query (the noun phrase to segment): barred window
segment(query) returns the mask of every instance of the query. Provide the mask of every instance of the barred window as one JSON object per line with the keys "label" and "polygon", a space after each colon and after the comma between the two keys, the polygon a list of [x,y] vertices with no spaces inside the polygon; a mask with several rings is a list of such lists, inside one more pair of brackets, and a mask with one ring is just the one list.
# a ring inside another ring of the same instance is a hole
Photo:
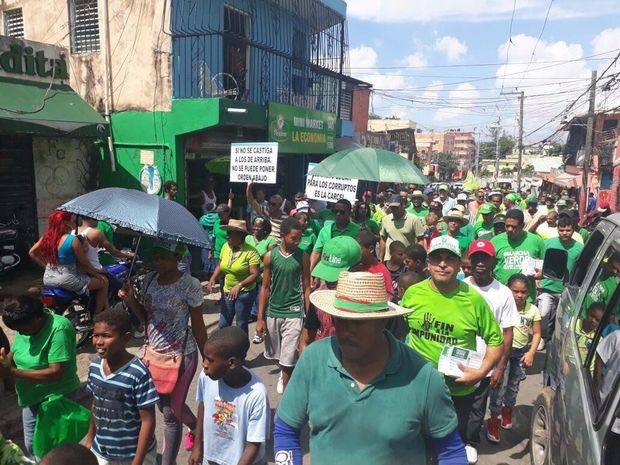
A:
{"label": "barred window", "polygon": [[85,53],[100,51],[99,23],[98,12],[98,0],[69,0],[69,7],[71,38],[71,53]]}
{"label": "barred window", "polygon": [[16,8],[18,9],[9,10],[4,13],[4,31],[6,36],[10,37],[23,38],[24,34],[23,14],[21,8]]}

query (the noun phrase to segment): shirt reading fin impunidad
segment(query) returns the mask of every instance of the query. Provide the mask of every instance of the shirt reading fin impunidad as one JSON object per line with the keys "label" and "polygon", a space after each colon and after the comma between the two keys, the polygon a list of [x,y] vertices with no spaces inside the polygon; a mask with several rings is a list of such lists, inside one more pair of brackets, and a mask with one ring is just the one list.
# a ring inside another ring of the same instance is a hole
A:
{"label": "shirt reading fin impunidad", "polygon": [[[480,337],[489,348],[503,344],[503,334],[487,302],[473,287],[459,280],[456,290],[450,293],[443,293],[431,287],[431,280],[428,279],[408,288],[403,297],[401,305],[413,311],[405,317],[409,327],[407,342],[409,346],[436,366],[444,346],[448,345],[461,347],[476,351],[476,336]],[[446,378],[447,384],[453,396],[465,396],[475,391],[476,386],[464,386]]]}

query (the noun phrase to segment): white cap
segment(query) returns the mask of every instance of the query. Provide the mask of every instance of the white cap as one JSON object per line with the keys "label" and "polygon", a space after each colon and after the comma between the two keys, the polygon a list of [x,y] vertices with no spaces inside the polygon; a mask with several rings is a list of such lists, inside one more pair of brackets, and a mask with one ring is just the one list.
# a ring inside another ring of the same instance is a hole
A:
{"label": "white cap", "polygon": [[462,200],[468,201],[468,197],[467,194],[463,193],[459,193],[456,198],[457,201]]}
{"label": "white cap", "polygon": [[454,254],[459,257],[461,256],[458,240],[450,236],[440,236],[435,238],[431,241],[430,246],[428,253],[429,255],[434,252],[438,250],[446,250]]}

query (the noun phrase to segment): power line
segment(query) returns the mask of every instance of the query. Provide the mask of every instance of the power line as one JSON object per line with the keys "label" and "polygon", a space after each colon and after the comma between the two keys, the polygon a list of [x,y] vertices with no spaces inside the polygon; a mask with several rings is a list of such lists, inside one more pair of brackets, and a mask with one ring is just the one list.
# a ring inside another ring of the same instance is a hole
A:
{"label": "power line", "polygon": [[554,0],[550,0],[542,27],[532,52],[529,62],[524,70],[523,75],[516,87],[518,88],[522,81],[525,75],[529,69],[534,58],[537,47],[541,39],[547,24],[551,8]]}
{"label": "power line", "polygon": [[501,87],[503,90],[506,75],[505,70],[506,72],[506,66],[508,63],[510,46],[513,44],[512,39],[512,30],[513,24],[516,8],[516,0],[514,0],[513,4],[513,8],[510,22],[509,31],[509,36],[506,48],[506,56],[504,70],[504,74],[502,78],[502,82]]}

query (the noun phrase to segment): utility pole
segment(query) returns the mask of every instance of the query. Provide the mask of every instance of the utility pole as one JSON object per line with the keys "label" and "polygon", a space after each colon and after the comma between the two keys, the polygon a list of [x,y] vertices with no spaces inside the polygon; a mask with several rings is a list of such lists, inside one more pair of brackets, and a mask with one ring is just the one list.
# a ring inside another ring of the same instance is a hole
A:
{"label": "utility pole", "polygon": [[517,186],[517,190],[520,191],[521,187],[522,172],[523,166],[522,167],[523,147],[523,131],[524,109],[524,91],[518,92],[501,92],[500,95],[518,95],[519,97],[520,108],[519,119],[519,130],[518,147]]}
{"label": "utility pole", "polygon": [[591,76],[588,116],[587,121],[587,129],[585,145],[585,151],[583,160],[582,175],[582,186],[580,198],[579,212],[581,218],[584,218],[587,206],[588,196],[588,182],[593,141],[593,137],[595,117],[595,101],[596,93],[597,71],[593,70]]}
{"label": "utility pole", "polygon": [[501,115],[498,115],[497,125],[495,129],[496,129],[496,151],[495,162],[494,179],[496,183],[499,176],[499,170],[500,148],[500,141],[501,119]]}
{"label": "utility pole", "polygon": [[477,127],[475,127],[474,130],[474,136],[476,139],[475,144],[475,148],[474,169],[474,173],[477,178],[479,175],[479,161],[480,141],[480,137],[478,136]]}

